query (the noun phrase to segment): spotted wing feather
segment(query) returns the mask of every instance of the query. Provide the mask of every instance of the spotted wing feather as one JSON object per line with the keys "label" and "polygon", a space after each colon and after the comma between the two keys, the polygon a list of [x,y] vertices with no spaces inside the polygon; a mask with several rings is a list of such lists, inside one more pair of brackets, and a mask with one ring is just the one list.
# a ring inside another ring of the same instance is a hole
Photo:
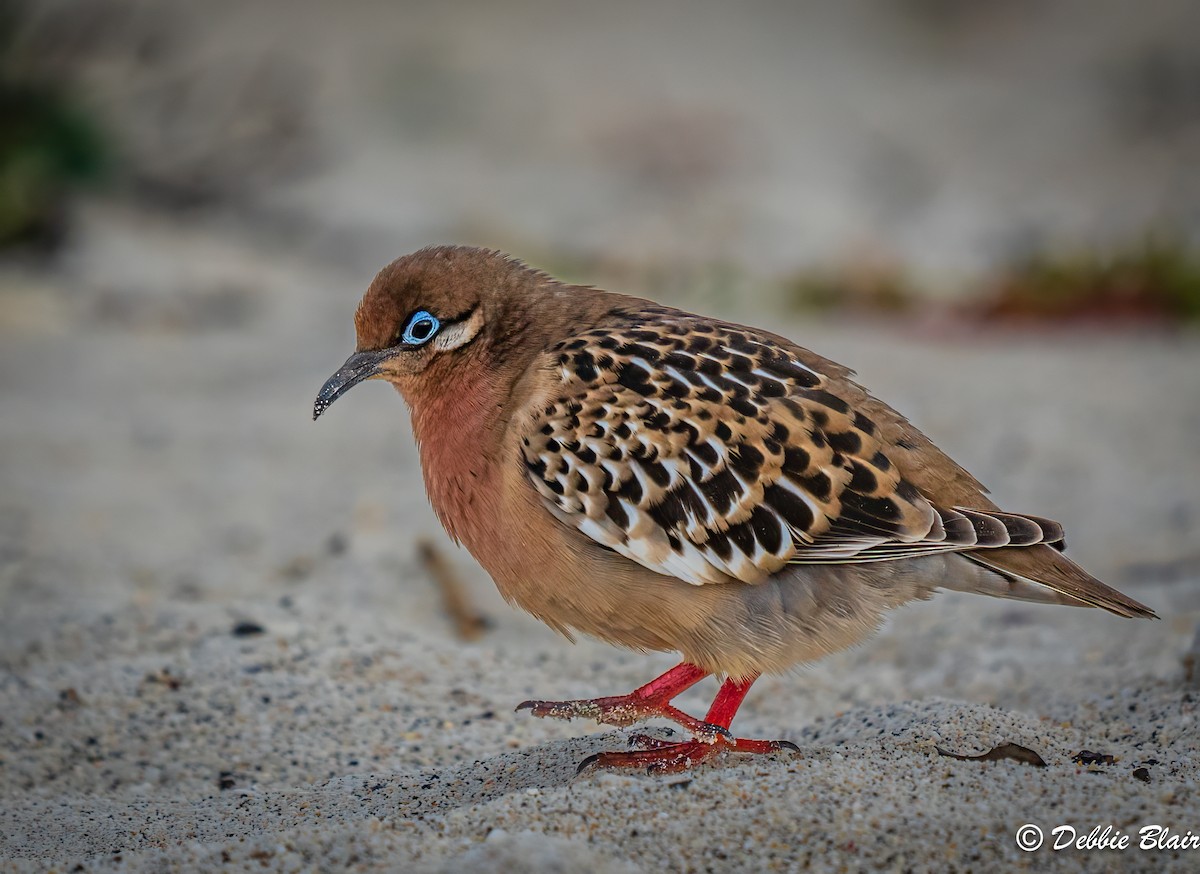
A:
{"label": "spotted wing feather", "polygon": [[554,371],[556,386],[523,427],[522,451],[529,478],[556,516],[598,542],[653,570],[697,584],[758,581],[792,563],[886,561],[940,551],[1018,545],[1062,538],[1055,524],[1014,514],[935,506],[891,463],[879,427],[834,391],[842,382],[751,329],[699,318],[665,308],[641,309],[626,317],[615,311],[613,323],[562,342],[548,351],[545,365]]}

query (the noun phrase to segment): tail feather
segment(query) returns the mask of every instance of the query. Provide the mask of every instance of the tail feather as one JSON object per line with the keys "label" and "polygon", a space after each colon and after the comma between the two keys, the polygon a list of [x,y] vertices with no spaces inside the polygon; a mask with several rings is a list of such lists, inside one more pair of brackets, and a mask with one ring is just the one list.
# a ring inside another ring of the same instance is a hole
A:
{"label": "tail feather", "polygon": [[[964,557],[995,572],[1007,582],[1007,591],[992,592],[977,588],[982,593],[1010,597],[1101,608],[1126,618],[1158,618],[1153,610],[1096,579],[1050,545],[1044,542],[1029,546],[1011,546],[986,550],[974,550],[961,553]],[[1059,595],[1058,599],[1037,597],[1038,590]]]}
{"label": "tail feather", "polygon": [[1027,546],[1039,543],[1056,543],[1065,539],[1061,524],[1042,517],[1025,514],[961,507],[949,509],[935,506],[934,524],[926,540],[992,549],[1010,546]]}
{"label": "tail feather", "polygon": [[[1009,600],[1017,600],[1042,604],[1088,607],[1093,606],[1073,598],[1046,586],[1018,578],[984,566],[981,562],[975,562],[977,572],[956,577],[941,586],[947,589]],[[963,554],[965,558],[971,559],[970,554]]]}

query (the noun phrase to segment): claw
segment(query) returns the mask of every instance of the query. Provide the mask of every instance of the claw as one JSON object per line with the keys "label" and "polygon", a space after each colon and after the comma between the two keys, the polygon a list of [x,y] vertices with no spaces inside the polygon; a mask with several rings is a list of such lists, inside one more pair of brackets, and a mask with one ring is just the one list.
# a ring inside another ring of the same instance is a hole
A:
{"label": "claw", "polygon": [[[730,729],[724,727],[710,722],[704,722],[703,727],[705,732],[709,733],[715,737],[719,737],[728,740],[734,740],[734,737]],[[702,733],[697,733],[702,737]]]}
{"label": "claw", "polygon": [[600,753],[596,753],[587,757],[581,761],[576,770],[575,775],[577,777],[581,776],[586,771],[598,762],[604,754]]}

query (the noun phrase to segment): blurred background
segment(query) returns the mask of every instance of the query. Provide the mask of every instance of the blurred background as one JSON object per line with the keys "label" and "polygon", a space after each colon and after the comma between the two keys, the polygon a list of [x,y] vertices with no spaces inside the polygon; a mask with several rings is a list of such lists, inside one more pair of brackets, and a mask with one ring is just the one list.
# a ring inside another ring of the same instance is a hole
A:
{"label": "blurred background", "polygon": [[120,202],[161,223],[208,223],[359,270],[434,240],[485,243],[584,272],[595,265],[673,275],[682,292],[700,272],[711,283],[789,284],[795,301],[838,306],[857,293],[894,305],[907,295],[995,293],[998,272],[1058,299],[1073,278],[1122,315],[1198,315],[1194,251],[1200,226],[1200,12],[1189,0],[989,3],[982,0],[857,0],[845,3],[547,2],[216,2],[204,5],[156,0],[18,0],[5,4],[2,38],[4,136],[0,146],[0,243],[70,251],[89,231],[79,213],[84,197]]}
{"label": "blurred background", "polygon": [[[911,417],[1016,508],[1065,519],[1076,555],[1119,584],[1149,569],[1185,576],[1200,565],[1200,380],[1196,344],[1200,305],[1200,9],[1192,0],[988,3],[983,0],[858,0],[851,2],[492,2],[9,0],[0,20],[0,591],[11,623],[99,598],[225,600],[248,591],[311,582],[322,555],[350,552],[360,573],[391,589],[413,565],[417,535],[441,536],[425,505],[401,405],[381,388],[363,390],[315,427],[308,422],[313,393],[353,347],[352,310],[374,272],[397,255],[436,242],[499,247],[569,280],[594,283],[785,331],[805,345],[859,369],[864,382]],[[361,599],[377,610],[379,593],[366,585]]]}

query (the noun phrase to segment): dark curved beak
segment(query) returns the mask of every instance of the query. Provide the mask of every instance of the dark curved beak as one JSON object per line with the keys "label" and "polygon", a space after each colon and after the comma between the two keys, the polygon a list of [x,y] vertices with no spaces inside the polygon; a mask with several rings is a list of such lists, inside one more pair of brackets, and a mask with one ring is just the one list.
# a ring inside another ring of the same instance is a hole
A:
{"label": "dark curved beak", "polygon": [[325,382],[319,392],[314,405],[313,420],[318,419],[333,402],[355,385],[363,381],[379,375],[379,368],[382,363],[395,350],[383,350],[357,352],[349,357],[341,368]]}

